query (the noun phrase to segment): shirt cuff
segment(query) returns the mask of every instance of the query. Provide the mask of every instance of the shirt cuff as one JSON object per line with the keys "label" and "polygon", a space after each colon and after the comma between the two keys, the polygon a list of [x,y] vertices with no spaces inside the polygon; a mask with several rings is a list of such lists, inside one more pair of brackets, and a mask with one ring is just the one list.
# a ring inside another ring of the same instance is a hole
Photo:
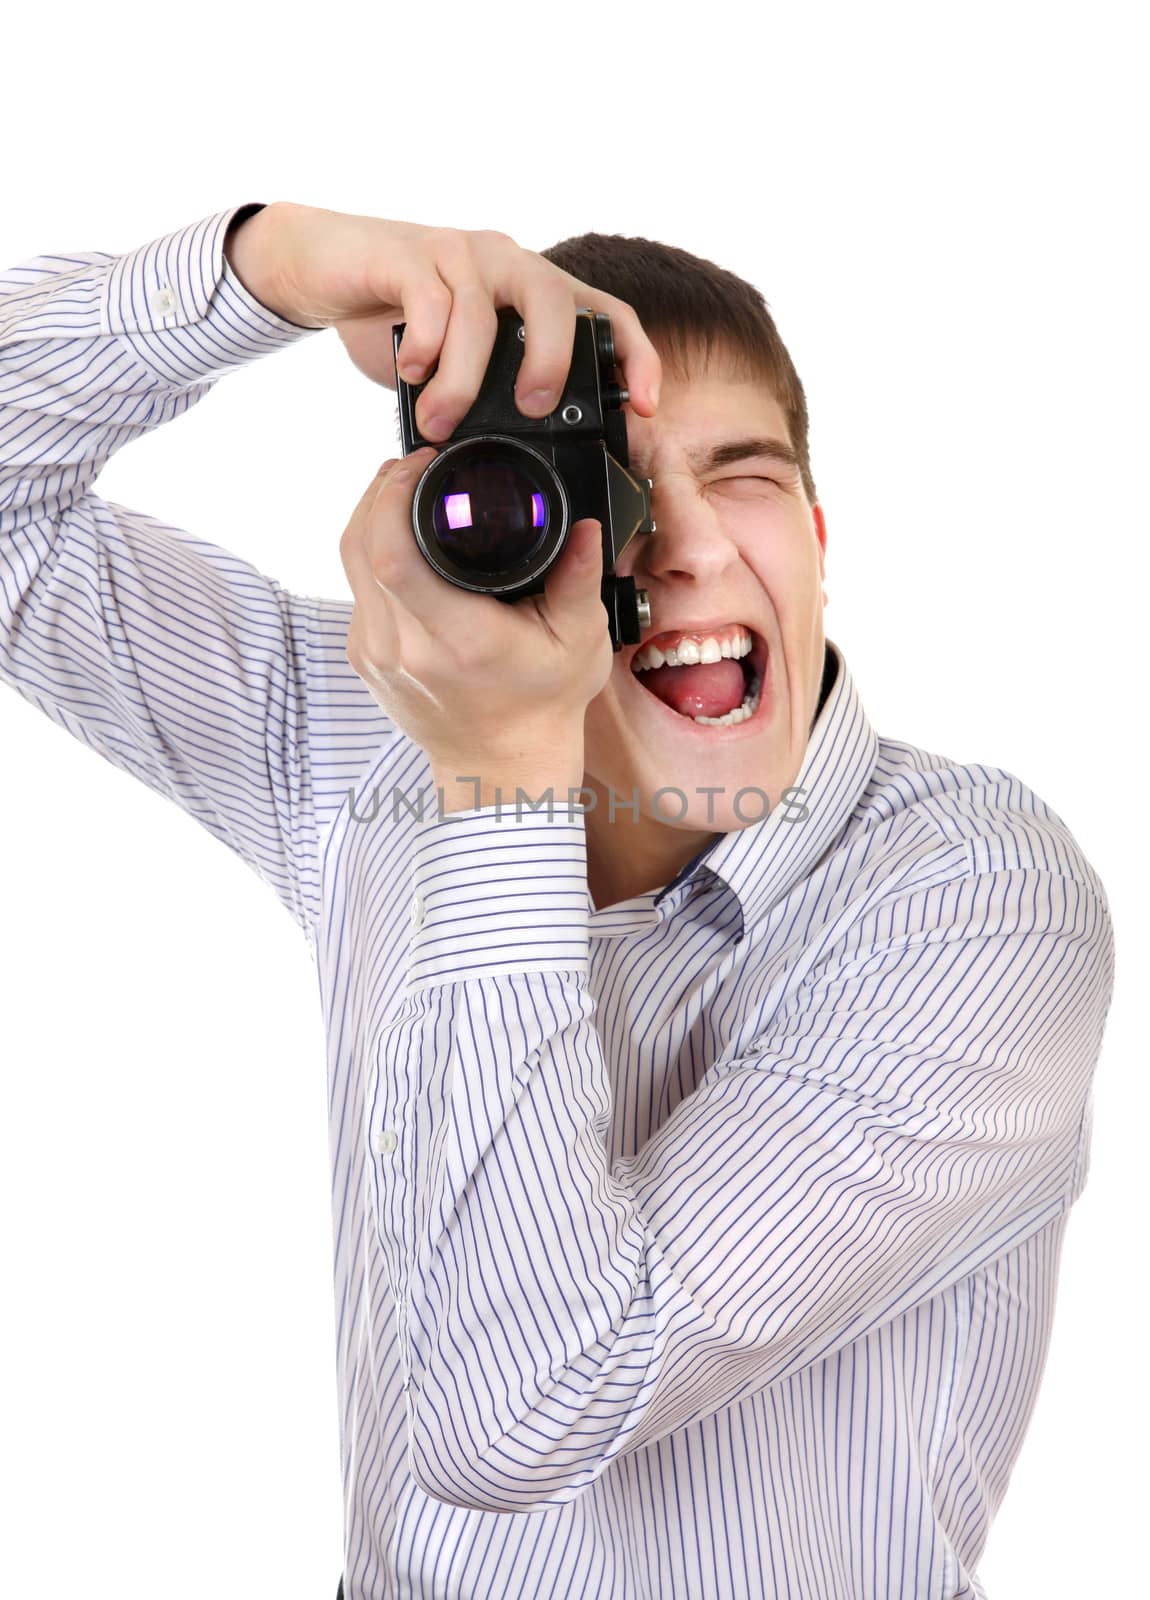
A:
{"label": "shirt cuff", "polygon": [[116,258],[108,270],[101,298],[101,333],[123,337],[142,364],[164,382],[176,386],[196,384],[219,376],[223,371],[263,356],[322,330],[291,324],[255,299],[233,271],[224,254],[224,241],[231,222],[263,208],[258,202],[233,207],[168,234]]}
{"label": "shirt cuff", "polygon": [[407,993],[439,982],[523,972],[562,971],[588,975],[591,901],[587,883],[585,822],[581,811],[519,812],[512,806],[490,806],[438,816],[419,825],[413,850],[412,938],[409,953]]}

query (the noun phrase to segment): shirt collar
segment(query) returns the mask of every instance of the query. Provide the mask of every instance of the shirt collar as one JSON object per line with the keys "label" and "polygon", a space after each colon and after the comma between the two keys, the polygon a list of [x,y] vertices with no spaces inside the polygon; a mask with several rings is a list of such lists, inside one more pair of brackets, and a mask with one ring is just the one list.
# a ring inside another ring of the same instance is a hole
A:
{"label": "shirt collar", "polygon": [[[829,639],[825,641],[823,697],[800,769],[786,795],[765,818],[740,830],[724,833],[697,855],[653,898],[656,905],[682,883],[710,875],[731,894],[742,918],[735,942],[740,942],[817,863],[841,833],[871,777],[878,752],[878,738],[869,721],[841,649]],[[833,681],[826,687],[833,668]]]}

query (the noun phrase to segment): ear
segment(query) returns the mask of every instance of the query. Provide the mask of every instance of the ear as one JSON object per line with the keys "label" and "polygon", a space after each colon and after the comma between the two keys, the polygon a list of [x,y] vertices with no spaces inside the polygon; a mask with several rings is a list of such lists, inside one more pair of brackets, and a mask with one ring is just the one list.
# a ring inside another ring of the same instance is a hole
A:
{"label": "ear", "polygon": [[825,516],[821,505],[816,501],[812,508],[812,516],[819,545],[820,553],[820,577],[825,579],[825,567],[826,533]]}
{"label": "ear", "polygon": [[[824,511],[817,501],[812,508],[812,516],[819,547],[819,558],[820,582],[825,582],[826,529]],[[824,606],[828,601],[824,588],[823,593]]]}

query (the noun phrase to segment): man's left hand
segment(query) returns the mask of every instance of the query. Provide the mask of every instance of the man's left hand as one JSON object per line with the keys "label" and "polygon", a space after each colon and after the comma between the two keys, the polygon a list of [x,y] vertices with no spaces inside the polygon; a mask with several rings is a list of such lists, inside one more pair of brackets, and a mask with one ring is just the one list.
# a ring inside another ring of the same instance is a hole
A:
{"label": "man's left hand", "polygon": [[[588,518],[574,524],[562,553],[544,579],[546,593],[509,604],[451,585],[430,567],[415,542],[410,518],[415,485],[436,451],[427,447],[406,458],[387,462],[368,487],[341,538],[340,553],[355,600],[346,657],[389,719],[426,752],[447,812],[496,803],[514,806],[517,785],[533,800],[551,790],[560,806],[583,782],[584,711],[610,678],[614,656],[602,596],[602,536],[600,523]],[[462,779],[480,778],[479,798],[474,785]]]}

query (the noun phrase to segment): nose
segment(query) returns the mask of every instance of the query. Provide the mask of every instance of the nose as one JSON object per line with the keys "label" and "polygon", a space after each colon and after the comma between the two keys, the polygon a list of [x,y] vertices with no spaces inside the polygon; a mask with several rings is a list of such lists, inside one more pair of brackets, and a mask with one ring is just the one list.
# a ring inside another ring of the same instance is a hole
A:
{"label": "nose", "polygon": [[738,557],[738,548],[713,509],[703,500],[693,482],[679,482],[666,477],[651,490],[651,511],[657,532],[636,535],[621,554],[617,570],[622,575],[671,581],[688,578],[704,586],[722,575]]}

